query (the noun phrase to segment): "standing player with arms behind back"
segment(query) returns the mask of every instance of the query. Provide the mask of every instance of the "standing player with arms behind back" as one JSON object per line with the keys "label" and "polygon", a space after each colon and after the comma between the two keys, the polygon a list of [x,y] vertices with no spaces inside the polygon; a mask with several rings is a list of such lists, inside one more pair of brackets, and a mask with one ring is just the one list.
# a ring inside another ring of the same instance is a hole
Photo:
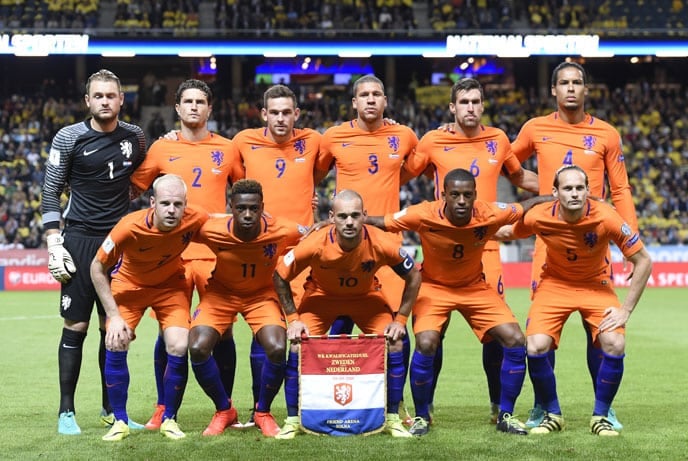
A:
{"label": "standing player with arms behind back", "polygon": [[[58,430],[60,434],[73,435],[80,434],[81,430],[76,421],[74,397],[82,360],[83,344],[87,333],[94,302],[97,306],[100,333],[99,358],[102,392],[101,423],[110,425],[115,422],[105,386],[104,374],[105,360],[105,311],[96,294],[89,272],[90,263],[106,235],[129,208],[130,176],[144,159],[146,146],[145,136],[141,128],[118,119],[124,99],[119,78],[112,72],[102,69],[90,76],[86,84],[85,102],[89,110],[90,119],[60,129],[52,141],[43,188],[41,208],[49,255],[48,267],[53,277],[61,283],[60,312],[64,322],[58,353],[60,400]],[[69,201],[63,213],[61,210],[61,195],[69,189]],[[60,234],[60,219],[64,217],[64,228]]]}
{"label": "standing player with arms behind back", "polygon": [[[387,99],[383,82],[374,75],[370,74],[357,79],[353,86],[352,106],[356,113],[356,118],[327,130],[323,136],[317,169],[323,171],[335,168],[335,195],[343,190],[353,190],[360,194],[366,204],[368,214],[381,215],[398,211],[400,207],[399,195],[402,165],[414,152],[419,139],[409,127],[391,123],[384,118],[384,112],[387,107]],[[400,306],[404,283],[390,267],[382,266],[377,274],[383,295],[393,310]],[[353,328],[352,319],[342,316],[333,323],[330,334],[350,334]],[[410,353],[410,345],[408,335],[402,337],[404,353],[403,359],[406,372]],[[397,242],[402,243],[401,233]]]}
{"label": "standing player with arms behind back", "polygon": [[[315,186],[327,175],[327,171],[315,170],[320,148],[321,136],[317,131],[306,128],[294,128],[300,114],[295,95],[292,90],[283,85],[274,85],[267,89],[263,96],[262,118],[266,123],[266,127],[241,130],[233,139],[234,155],[239,158],[245,170],[244,177],[258,181],[263,189],[265,210],[274,216],[289,219],[305,226],[311,226],[314,221],[312,202],[315,192]],[[253,414],[258,403],[261,385],[260,378],[266,356],[263,347],[254,339],[251,345],[250,358],[253,382],[252,386],[254,401],[251,416],[245,426],[254,426]],[[305,270],[290,283],[297,303],[299,303],[304,291],[303,287],[309,272]],[[298,379],[298,377],[289,377],[286,379]],[[288,190],[289,198],[284,199]]]}
{"label": "standing player with arms behind back", "polygon": [[[191,205],[202,208],[210,213],[222,214],[227,212],[227,185],[241,175],[240,165],[232,151],[232,141],[208,130],[208,121],[212,111],[213,92],[205,82],[193,78],[181,83],[177,89],[175,109],[180,120],[181,129],[173,139],[161,138],[151,146],[145,160],[132,177],[132,183],[141,190],[147,190],[156,177],[166,174],[175,174],[183,178],[188,190],[188,201]],[[215,266],[215,255],[207,246],[192,241],[182,255],[188,280],[201,296]],[[218,341],[213,351],[214,357],[220,368],[223,384],[228,395],[232,394],[236,361],[236,350],[230,324],[221,341]],[[157,340],[154,352],[154,363],[157,392],[157,400],[155,412],[146,424],[146,429],[155,430],[160,428],[164,411],[164,395],[163,376],[167,363],[167,352],[162,333]]]}
{"label": "standing player with arms behind back", "polygon": [[[585,99],[588,92],[585,69],[577,63],[564,61],[553,70],[551,81],[551,94],[556,97],[557,111],[548,115],[534,118],[525,123],[511,148],[522,163],[534,153],[537,157],[538,173],[541,195],[550,193],[555,174],[561,166],[577,165],[585,171],[589,179],[591,195],[603,198],[607,196],[606,181],[610,184],[612,202],[625,221],[634,229],[638,228],[636,214],[625,164],[620,135],[611,125],[585,112]],[[533,256],[531,288],[536,292],[545,260],[546,252],[542,240],[537,237]],[[592,343],[591,333],[584,321],[588,342],[587,357],[589,370],[594,387],[602,358],[602,351]],[[538,426],[544,415],[536,393],[535,405],[526,424],[530,427]],[[610,409],[608,417],[617,431],[624,427],[618,422],[614,410]],[[550,361],[554,365],[554,351],[550,355]]]}

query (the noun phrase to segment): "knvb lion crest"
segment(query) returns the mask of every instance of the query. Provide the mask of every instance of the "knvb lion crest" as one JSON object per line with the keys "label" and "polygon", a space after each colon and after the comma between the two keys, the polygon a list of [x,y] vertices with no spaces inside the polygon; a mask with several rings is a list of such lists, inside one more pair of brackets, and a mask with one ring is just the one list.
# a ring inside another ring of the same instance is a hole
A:
{"label": "knvb lion crest", "polygon": [[333,396],[335,401],[341,406],[345,406],[352,402],[353,396],[353,385],[346,383],[336,383],[333,390],[334,394]]}

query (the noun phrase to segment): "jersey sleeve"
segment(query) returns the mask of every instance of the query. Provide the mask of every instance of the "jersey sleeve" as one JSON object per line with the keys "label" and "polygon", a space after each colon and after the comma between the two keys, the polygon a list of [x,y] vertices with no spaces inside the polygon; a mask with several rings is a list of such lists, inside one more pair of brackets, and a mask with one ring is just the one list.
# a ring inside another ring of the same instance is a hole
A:
{"label": "jersey sleeve", "polygon": [[95,257],[99,261],[106,267],[112,267],[119,261],[123,253],[123,248],[124,244],[131,235],[130,229],[132,224],[129,219],[124,218],[115,226],[104,240],[98,249]]}
{"label": "jersey sleeve", "polygon": [[162,146],[163,140],[158,140],[153,143],[141,165],[135,171],[131,178],[132,183],[141,190],[147,190],[156,178],[160,175],[161,171],[158,160],[160,154],[162,150]]}
{"label": "jersey sleeve", "polygon": [[332,150],[332,141],[333,133],[330,131],[336,127],[333,127],[327,130],[320,140],[320,148],[318,157],[315,164],[315,169],[321,171],[329,171],[334,163],[334,158]]}
{"label": "jersey sleeve", "polygon": [[290,281],[308,267],[313,257],[319,250],[322,247],[323,231],[327,232],[327,227],[307,237],[305,240],[300,241],[296,246],[287,252],[278,264],[276,270],[280,276],[286,281]]}
{"label": "jersey sleeve", "polygon": [[402,277],[413,269],[415,262],[402,246],[400,246],[396,240],[390,241],[385,241],[386,249],[386,253],[387,263],[397,275]]}
{"label": "jersey sleeve", "polygon": [[625,257],[629,257],[641,250],[644,246],[640,238],[638,230],[632,227],[610,206],[605,209],[604,223],[611,239],[619,248]]}
{"label": "jersey sleeve", "polygon": [[419,205],[413,205],[397,212],[388,214],[384,216],[384,220],[385,230],[389,232],[399,232],[405,230],[417,230],[421,222],[421,215],[419,212]]}
{"label": "jersey sleeve", "polygon": [[521,239],[529,237],[535,233],[535,223],[536,221],[535,216],[540,209],[536,206],[514,223],[513,224],[512,231],[514,239]]}
{"label": "jersey sleeve", "polygon": [[61,217],[61,197],[66,185],[71,167],[72,154],[74,145],[74,136],[68,136],[67,131],[62,128],[56,135],[51,144],[48,160],[46,163],[46,170],[42,193],[41,204],[41,208],[43,225],[46,229],[59,228]]}
{"label": "jersey sleeve", "polygon": [[530,157],[534,152],[534,146],[532,142],[534,131],[534,123],[532,119],[524,124],[515,141],[511,145],[512,152],[521,164]]}
{"label": "jersey sleeve", "polygon": [[230,177],[233,182],[246,178],[246,170],[244,164],[244,160],[242,154],[242,149],[244,137],[239,133],[232,141],[229,148],[231,157],[234,159],[230,173]]}
{"label": "jersey sleeve", "polygon": [[636,212],[632,196],[623,154],[621,140],[617,131],[609,126],[609,136],[607,150],[604,157],[604,161],[610,187],[612,202],[619,213],[631,226],[634,230],[638,228]]}
{"label": "jersey sleeve", "polygon": [[435,135],[434,131],[427,132],[417,144],[415,150],[409,155],[407,157],[405,161],[404,167],[408,172],[414,176],[418,176],[425,171],[425,170],[430,163],[431,155],[431,151]]}
{"label": "jersey sleeve", "polygon": [[[522,168],[521,163],[518,158],[513,152],[511,148],[509,148],[508,152],[506,152],[502,168],[503,173],[508,177],[514,174],[519,172]],[[506,144],[509,146],[510,147],[510,144]]]}
{"label": "jersey sleeve", "polygon": [[493,205],[496,211],[497,224],[501,226],[502,225],[513,224],[519,221],[524,215],[524,211],[522,206],[518,203],[511,203],[495,202]]}

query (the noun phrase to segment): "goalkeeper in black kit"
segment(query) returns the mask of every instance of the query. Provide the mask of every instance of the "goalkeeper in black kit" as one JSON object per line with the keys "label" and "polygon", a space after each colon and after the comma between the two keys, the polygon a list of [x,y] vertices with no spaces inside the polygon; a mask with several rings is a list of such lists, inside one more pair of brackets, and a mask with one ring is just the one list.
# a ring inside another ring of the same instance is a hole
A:
{"label": "goalkeeper in black kit", "polygon": [[[62,128],[52,141],[43,185],[41,211],[49,255],[48,266],[53,277],[61,283],[60,312],[64,322],[58,353],[60,396],[58,434],[75,435],[82,433],[75,419],[74,396],[81,366],[83,345],[95,301],[98,310],[100,335],[99,361],[102,391],[102,409],[100,420],[104,426],[115,423],[103,379],[105,351],[104,345],[105,325],[105,313],[91,281],[89,269],[95,253],[111,229],[129,210],[130,176],[144,159],[146,148],[145,136],[140,127],[119,120],[119,115],[124,99],[119,78],[109,70],[100,70],[90,76],[86,84],[85,102],[90,116],[85,120]],[[68,192],[68,200],[63,212],[61,204],[62,193]],[[141,426],[131,422],[132,427]]]}

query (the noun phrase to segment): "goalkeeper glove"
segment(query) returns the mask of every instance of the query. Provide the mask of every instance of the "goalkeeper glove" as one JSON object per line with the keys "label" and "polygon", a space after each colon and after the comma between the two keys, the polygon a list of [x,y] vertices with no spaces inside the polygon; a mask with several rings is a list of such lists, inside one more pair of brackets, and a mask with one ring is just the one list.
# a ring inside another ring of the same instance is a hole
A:
{"label": "goalkeeper glove", "polygon": [[52,276],[58,281],[62,283],[65,283],[71,279],[76,270],[72,257],[68,251],[63,247],[64,239],[60,234],[50,234],[46,238],[49,256],[48,263],[48,268]]}

